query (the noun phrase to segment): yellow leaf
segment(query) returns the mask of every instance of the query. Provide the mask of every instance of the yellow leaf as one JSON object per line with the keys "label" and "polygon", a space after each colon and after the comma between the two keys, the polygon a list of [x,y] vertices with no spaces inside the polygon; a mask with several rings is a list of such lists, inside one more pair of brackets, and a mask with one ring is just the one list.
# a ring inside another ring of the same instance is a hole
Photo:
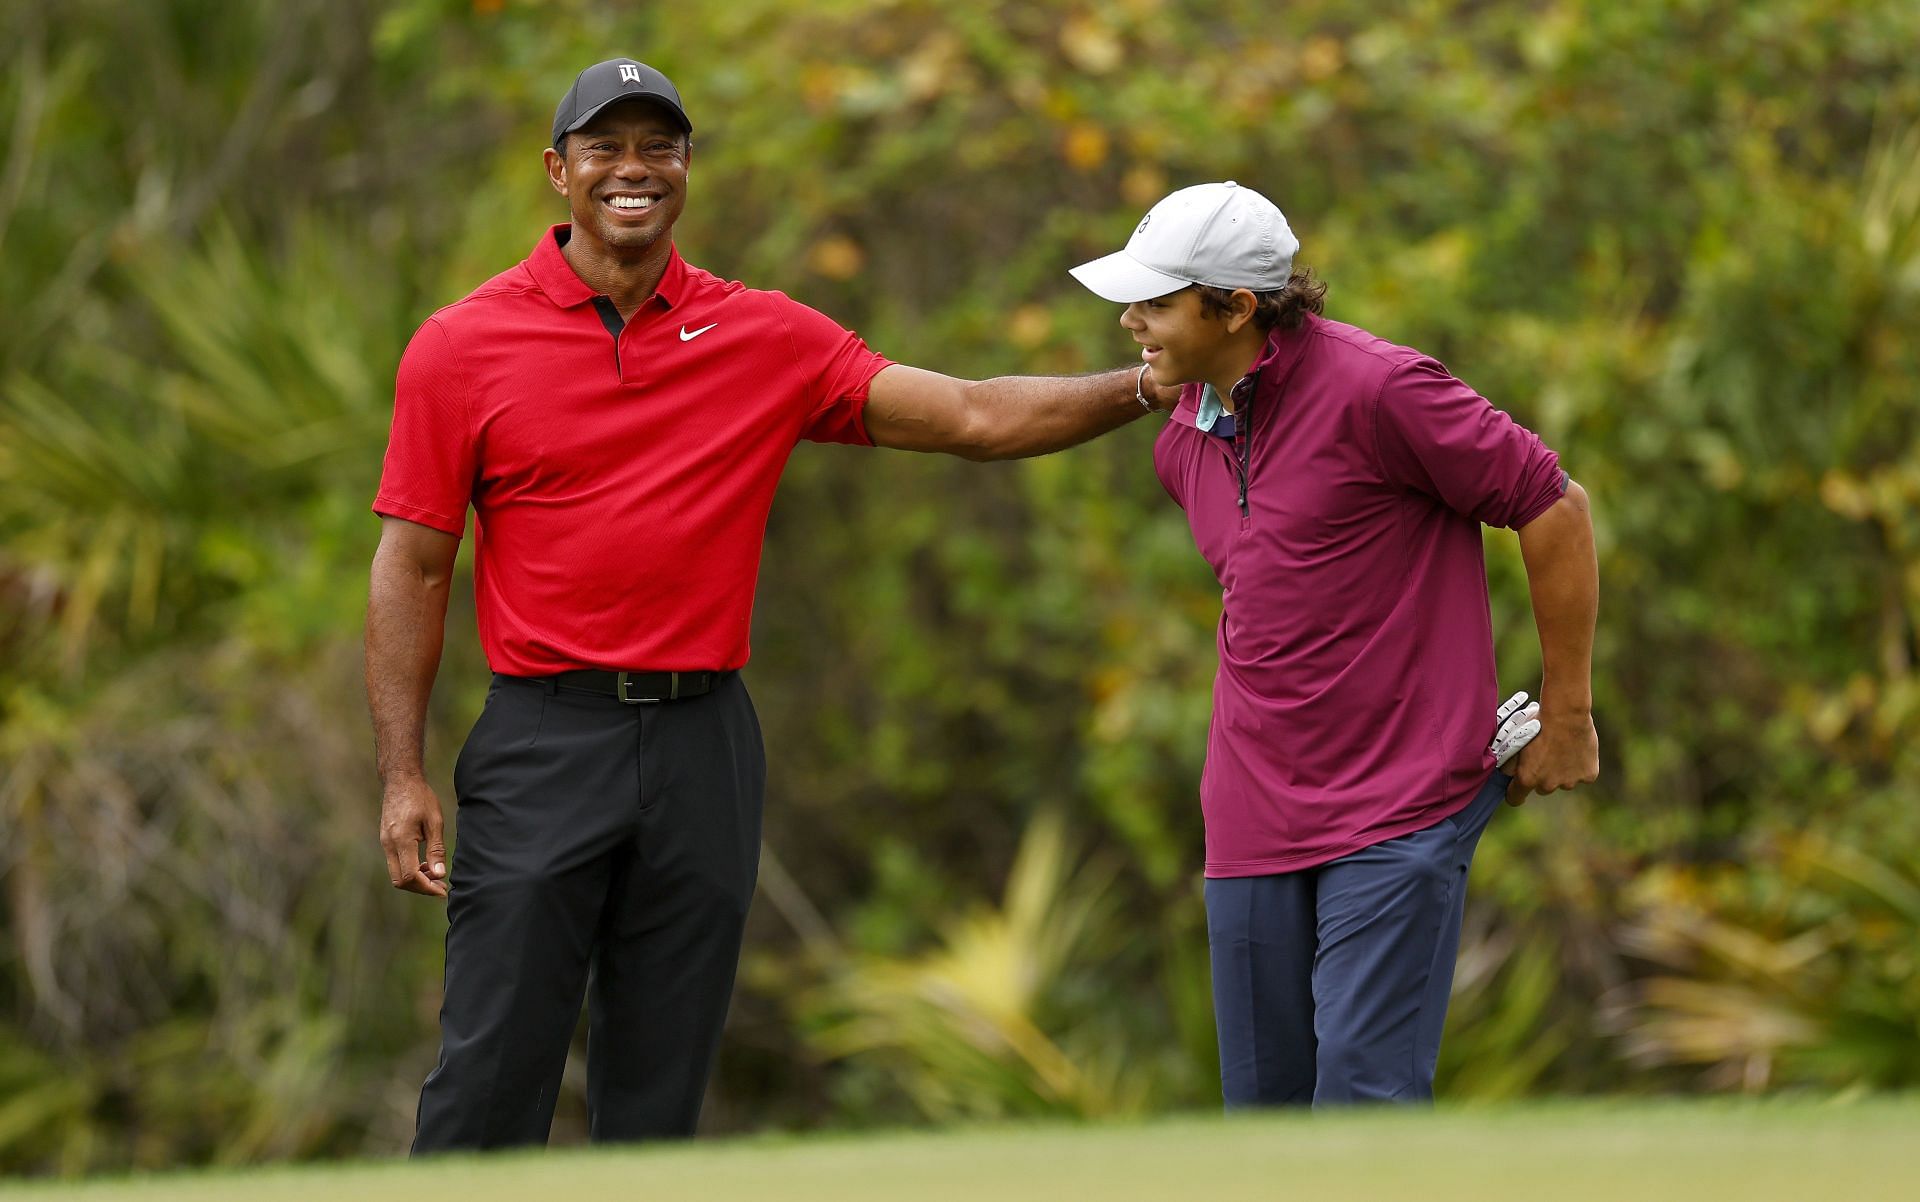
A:
{"label": "yellow leaf", "polygon": [[904,63],[901,70],[901,82],[909,99],[915,102],[925,102],[951,89],[962,57],[960,42],[953,34],[942,31],[926,39]]}
{"label": "yellow leaf", "polygon": [[864,253],[856,242],[842,235],[831,235],[814,244],[808,255],[808,266],[815,273],[832,280],[841,281],[851,279],[859,273],[864,265]]}
{"label": "yellow leaf", "polygon": [[1108,157],[1110,148],[1109,138],[1104,129],[1094,123],[1082,121],[1069,126],[1064,139],[1063,152],[1068,164],[1077,170],[1086,171],[1094,169],[1104,163]]}
{"label": "yellow leaf", "polygon": [[1873,510],[1872,497],[1866,483],[1842,470],[1828,471],[1819,483],[1819,491],[1822,502],[1836,514],[1856,520],[1862,520],[1870,516]]}
{"label": "yellow leaf", "polygon": [[1091,74],[1104,74],[1112,71],[1120,65],[1124,57],[1124,49],[1118,37],[1108,28],[1089,15],[1082,13],[1068,18],[1061,28],[1059,39],[1063,53],[1074,66]]}
{"label": "yellow leaf", "polygon": [[800,73],[800,91],[809,108],[817,112],[827,109],[837,100],[840,90],[837,72],[831,66],[817,63],[806,66]]}
{"label": "yellow leaf", "polygon": [[1168,181],[1164,173],[1154,166],[1136,165],[1127,170],[1121,179],[1121,194],[1128,203],[1144,210],[1165,196],[1168,190]]}
{"label": "yellow leaf", "polygon": [[1016,310],[1009,321],[1008,333],[1013,342],[1024,349],[1032,349],[1047,340],[1053,329],[1053,319],[1049,310],[1039,304],[1027,304]]}
{"label": "yellow leaf", "polygon": [[1310,81],[1316,82],[1326,79],[1339,71],[1344,63],[1344,55],[1341,44],[1337,39],[1323,35],[1310,38],[1302,49],[1300,63],[1302,74]]}

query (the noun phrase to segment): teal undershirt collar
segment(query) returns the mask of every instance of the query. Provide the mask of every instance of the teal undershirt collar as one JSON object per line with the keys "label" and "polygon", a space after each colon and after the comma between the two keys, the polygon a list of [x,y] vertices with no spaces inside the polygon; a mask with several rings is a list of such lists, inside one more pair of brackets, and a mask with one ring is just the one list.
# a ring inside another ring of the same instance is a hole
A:
{"label": "teal undershirt collar", "polygon": [[1224,410],[1222,399],[1211,383],[1205,383],[1195,421],[1196,427],[1203,432],[1210,432]]}

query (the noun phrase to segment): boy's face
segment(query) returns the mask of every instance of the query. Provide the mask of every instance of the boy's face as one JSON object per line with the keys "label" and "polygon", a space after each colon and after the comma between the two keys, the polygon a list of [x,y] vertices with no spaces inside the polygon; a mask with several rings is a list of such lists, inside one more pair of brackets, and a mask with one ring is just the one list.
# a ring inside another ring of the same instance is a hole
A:
{"label": "boy's face", "polygon": [[1142,356],[1155,383],[1166,388],[1210,379],[1230,334],[1225,317],[1204,315],[1198,294],[1190,287],[1160,297],[1127,305],[1119,321],[1144,348]]}

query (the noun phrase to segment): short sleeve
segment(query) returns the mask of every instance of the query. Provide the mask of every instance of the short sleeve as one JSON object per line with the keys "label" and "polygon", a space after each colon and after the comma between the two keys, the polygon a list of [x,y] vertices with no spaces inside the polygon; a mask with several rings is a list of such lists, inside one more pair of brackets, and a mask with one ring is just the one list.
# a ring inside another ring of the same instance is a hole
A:
{"label": "short sleeve", "polygon": [[801,437],[809,441],[873,445],[862,420],[872,378],[892,362],[867,347],[862,338],[817,311],[776,292],[775,300],[787,329],[801,380],[807,413],[802,423]]}
{"label": "short sleeve", "polygon": [[431,317],[416,333],[401,358],[396,381],[395,404],[381,480],[372,509],[378,514],[406,519],[459,537],[463,534],[474,479],[476,458],[464,378],[445,329]]}
{"label": "short sleeve", "polygon": [[1380,469],[1389,482],[1428,494],[1458,512],[1488,525],[1519,528],[1544,512],[1564,494],[1566,481],[1556,454],[1537,437],[1432,360],[1423,357],[1396,368],[1384,381],[1376,400],[1373,426]]}

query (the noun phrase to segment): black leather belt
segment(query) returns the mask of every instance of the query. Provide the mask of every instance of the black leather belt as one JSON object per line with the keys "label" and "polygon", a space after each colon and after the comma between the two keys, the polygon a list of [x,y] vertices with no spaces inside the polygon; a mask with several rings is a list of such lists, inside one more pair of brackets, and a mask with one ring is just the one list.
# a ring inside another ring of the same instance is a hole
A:
{"label": "black leather belt", "polygon": [[612,696],[627,704],[659,703],[696,697],[711,692],[731,672],[711,671],[612,671],[586,669],[564,672],[542,678],[526,678],[569,690]]}

